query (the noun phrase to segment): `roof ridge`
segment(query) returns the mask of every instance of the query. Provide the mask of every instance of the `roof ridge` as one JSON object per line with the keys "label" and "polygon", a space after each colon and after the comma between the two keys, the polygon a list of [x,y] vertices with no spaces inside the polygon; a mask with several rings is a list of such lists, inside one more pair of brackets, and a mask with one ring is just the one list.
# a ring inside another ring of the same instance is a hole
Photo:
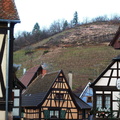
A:
{"label": "roof ridge", "polygon": [[57,70],[55,71],[53,71],[45,74],[50,74],[60,72],[62,70]]}
{"label": "roof ridge", "polygon": [[48,75],[56,73],[60,73],[61,70],[57,70],[55,71],[49,72],[42,76],[43,79],[46,75]]}

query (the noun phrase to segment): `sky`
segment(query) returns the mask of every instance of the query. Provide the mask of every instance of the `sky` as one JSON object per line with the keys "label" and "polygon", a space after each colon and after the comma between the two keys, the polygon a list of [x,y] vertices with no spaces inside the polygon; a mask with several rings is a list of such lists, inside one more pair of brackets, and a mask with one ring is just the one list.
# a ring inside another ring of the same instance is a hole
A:
{"label": "sky", "polygon": [[40,28],[40,29],[47,28],[55,21],[64,19],[70,22],[73,18],[75,12],[76,10],[78,14],[78,18],[79,22],[81,22],[87,18],[88,20],[92,18],[94,18],[98,16],[102,16],[107,15],[108,17],[112,17],[114,15],[120,15],[120,1],[118,0],[15,0],[15,2],[20,19],[21,23],[17,23],[15,26],[15,34],[17,34],[22,31],[26,31],[31,32],[36,22],[37,23],[38,21]]}

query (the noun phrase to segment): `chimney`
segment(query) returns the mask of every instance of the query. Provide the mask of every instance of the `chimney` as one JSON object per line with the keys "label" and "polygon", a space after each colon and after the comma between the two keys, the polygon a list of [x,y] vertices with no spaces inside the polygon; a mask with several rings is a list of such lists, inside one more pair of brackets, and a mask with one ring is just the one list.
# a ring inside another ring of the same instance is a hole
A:
{"label": "chimney", "polygon": [[47,70],[47,65],[48,64],[44,63],[40,66],[42,66],[42,76],[44,76],[47,72],[46,68]]}
{"label": "chimney", "polygon": [[68,76],[69,85],[72,90],[72,78],[73,76],[72,71],[69,71]]}
{"label": "chimney", "polygon": [[23,68],[23,76],[26,72],[26,68]]}
{"label": "chimney", "polygon": [[42,76],[44,76],[47,72],[47,70],[43,69],[42,70]]}

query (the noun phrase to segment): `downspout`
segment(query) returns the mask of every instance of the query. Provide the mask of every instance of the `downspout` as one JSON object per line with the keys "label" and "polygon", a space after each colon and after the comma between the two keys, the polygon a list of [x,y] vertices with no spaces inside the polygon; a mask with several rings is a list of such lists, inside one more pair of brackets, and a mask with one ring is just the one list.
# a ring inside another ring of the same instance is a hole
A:
{"label": "downspout", "polygon": [[7,49],[7,53],[6,60],[7,58],[6,63],[6,109],[5,120],[8,120],[8,96],[9,82],[9,60],[10,56],[9,56],[10,42],[10,28],[9,30],[10,26],[10,22],[8,22],[8,24],[7,29],[8,27],[7,34],[7,47],[6,45]]}

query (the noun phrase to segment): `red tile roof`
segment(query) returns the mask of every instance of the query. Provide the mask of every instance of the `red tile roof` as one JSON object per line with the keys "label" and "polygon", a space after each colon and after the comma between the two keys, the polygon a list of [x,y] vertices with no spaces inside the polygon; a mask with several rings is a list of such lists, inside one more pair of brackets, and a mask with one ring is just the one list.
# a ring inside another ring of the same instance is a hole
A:
{"label": "red tile roof", "polygon": [[41,65],[37,65],[37,66],[31,68],[24,74],[20,80],[26,87],[31,83],[33,79],[35,79],[36,76],[37,78],[37,73],[39,70],[39,73],[42,68]]}
{"label": "red tile roof", "polygon": [[117,30],[115,35],[111,41],[109,45],[110,46],[111,46],[116,49],[120,49],[120,41],[119,43],[120,39],[120,25],[118,29],[119,30]]}
{"label": "red tile roof", "polygon": [[3,20],[1,19],[6,20],[18,20],[19,22],[19,18],[17,10],[15,4],[14,0],[0,0],[0,19]]}

